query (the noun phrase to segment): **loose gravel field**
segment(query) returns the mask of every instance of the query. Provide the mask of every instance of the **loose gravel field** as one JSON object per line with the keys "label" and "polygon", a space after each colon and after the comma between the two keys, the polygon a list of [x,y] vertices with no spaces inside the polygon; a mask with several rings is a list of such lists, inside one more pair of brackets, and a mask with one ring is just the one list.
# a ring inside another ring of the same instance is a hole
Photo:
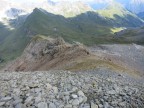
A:
{"label": "loose gravel field", "polygon": [[95,70],[78,72],[62,71],[55,71],[39,72],[0,72],[0,108],[144,108],[144,82],[143,78],[134,78],[128,75],[123,73],[119,74],[108,69],[97,69]]}

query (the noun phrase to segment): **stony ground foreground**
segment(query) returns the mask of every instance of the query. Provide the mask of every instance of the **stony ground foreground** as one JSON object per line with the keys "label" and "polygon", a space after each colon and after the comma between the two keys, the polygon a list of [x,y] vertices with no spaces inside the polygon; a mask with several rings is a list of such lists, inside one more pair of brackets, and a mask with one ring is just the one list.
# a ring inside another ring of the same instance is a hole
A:
{"label": "stony ground foreground", "polygon": [[111,72],[106,69],[98,69],[93,71],[83,72],[77,72],[77,73],[65,71],[59,71],[37,72],[18,72],[20,73],[12,72],[0,72],[0,108],[144,108],[144,83],[143,79],[136,79],[124,74],[115,73]]}

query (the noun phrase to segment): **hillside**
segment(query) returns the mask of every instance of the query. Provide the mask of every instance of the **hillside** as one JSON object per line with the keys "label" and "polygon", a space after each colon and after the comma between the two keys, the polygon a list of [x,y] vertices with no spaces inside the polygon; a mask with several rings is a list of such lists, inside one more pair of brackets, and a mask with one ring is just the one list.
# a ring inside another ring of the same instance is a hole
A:
{"label": "hillside", "polygon": [[116,26],[131,27],[137,27],[143,24],[143,23],[142,19],[141,19],[131,12],[126,9],[120,4],[116,2],[113,2],[109,4],[108,7],[107,7],[104,9],[99,10],[97,11],[99,14],[107,19],[112,23],[113,23],[113,27],[114,26],[118,27]]}
{"label": "hillside", "polygon": [[115,33],[115,36],[118,40],[123,41],[130,43],[132,42],[135,43],[140,44],[144,44],[144,34],[143,36],[144,32],[144,27],[140,27],[142,28],[136,28],[123,30],[119,32]]}
{"label": "hillside", "polygon": [[6,37],[12,32],[9,28],[6,27],[8,26],[6,26],[2,23],[0,21],[0,45]]}
{"label": "hillside", "polygon": [[[79,43],[76,43],[70,44],[66,42],[61,38],[57,38],[55,39],[48,37],[40,35],[38,35],[32,39],[23,52],[22,55],[15,60],[11,62],[9,62],[3,70],[4,71],[44,71],[56,69],[57,70],[61,69],[62,70],[69,70],[74,71],[87,70],[96,69],[100,67],[106,68],[110,69],[114,71],[123,72],[132,75],[137,76],[142,75],[143,77],[143,72],[144,68],[140,66],[143,65],[143,59],[139,60],[139,58],[136,58],[135,56],[143,57],[143,47],[130,45],[101,45],[97,45],[96,47],[92,47],[90,48],[83,45]],[[131,57],[135,57],[135,62],[137,63],[130,62],[132,63],[128,62],[131,61]],[[140,50],[138,52],[133,54],[136,50]],[[130,48],[129,52],[127,52],[127,48]],[[118,48],[122,50],[117,50]],[[127,55],[124,54],[127,53]]]}
{"label": "hillside", "polygon": [[39,35],[41,36],[36,36],[36,37],[32,39],[31,43],[27,46],[23,53],[21,57],[17,58],[16,60],[8,64],[4,70],[6,70],[11,71],[9,70],[18,71],[31,71],[42,70],[59,69],[63,69],[71,65],[78,60],[85,57],[88,57],[90,53],[84,48],[84,46],[76,44],[74,45],[69,44],[64,42],[65,41],[61,38],[51,39],[53,38],[43,36]]}
{"label": "hillside", "polygon": [[20,23],[14,23],[14,27],[16,27],[9,36],[5,38],[2,43],[0,49],[1,55],[0,53],[1,58],[2,58],[6,61],[13,59],[20,55],[26,46],[30,41],[32,37],[38,34],[44,35],[47,36],[57,37],[59,36],[63,37],[65,41],[72,43],[76,41],[80,42],[86,45],[91,45],[103,43],[118,43],[116,42],[118,41],[113,38],[113,29],[116,29],[124,26],[129,27],[133,27],[140,26],[143,22],[139,19],[135,17],[131,16],[131,17],[125,20],[121,19],[120,22],[116,19],[106,18],[103,16],[98,14],[97,12],[91,11],[78,15],[75,17],[66,18],[60,15],[55,15],[46,11],[45,10],[36,8],[33,11],[30,15],[26,16],[18,21]]}
{"label": "hillside", "polygon": [[[94,21],[88,22],[83,22],[83,21],[87,21],[88,18],[90,20],[88,16],[87,19],[84,18],[81,24],[76,24],[79,20],[77,21],[76,19],[78,18],[74,18],[75,20],[74,22],[73,18],[71,19],[67,19],[62,16],[52,14],[47,12],[43,10],[35,9],[32,14],[27,17],[25,21],[21,26],[22,27],[17,28],[3,41],[1,46],[0,49],[1,55],[6,61],[10,59],[14,59],[16,57],[21,54],[21,53],[29,42],[30,42],[31,37],[37,34],[48,35],[56,37],[59,36],[63,37],[66,41],[72,42],[74,41],[78,41],[88,45],[96,43],[96,41],[99,42],[101,41],[96,39],[97,36],[101,36],[108,33],[110,34],[110,30],[109,27],[104,27],[97,24]],[[102,41],[105,37],[100,37]],[[83,15],[86,16],[88,15]],[[97,28],[99,29],[94,29]],[[103,30],[100,29],[102,28]],[[103,31],[104,29],[104,33]]]}
{"label": "hillside", "polygon": [[[61,108],[60,105],[66,107],[74,107],[73,106],[77,108],[82,107],[92,108],[96,107],[115,107],[119,108],[144,107],[144,94],[143,90],[144,86],[144,78],[144,69],[143,65],[144,59],[144,46],[136,45],[123,45],[118,44],[110,45],[100,45],[94,46],[90,48],[86,47],[80,43],[70,44],[66,42],[61,38],[57,38],[55,39],[40,35],[36,35],[31,41],[25,49],[22,55],[15,60],[8,63],[4,69],[0,73],[1,99],[1,104],[0,104],[3,108],[7,108],[13,105],[16,107],[20,107],[22,106],[27,107],[50,108]],[[126,101],[124,97],[126,97]],[[97,99],[97,101],[94,100]]]}

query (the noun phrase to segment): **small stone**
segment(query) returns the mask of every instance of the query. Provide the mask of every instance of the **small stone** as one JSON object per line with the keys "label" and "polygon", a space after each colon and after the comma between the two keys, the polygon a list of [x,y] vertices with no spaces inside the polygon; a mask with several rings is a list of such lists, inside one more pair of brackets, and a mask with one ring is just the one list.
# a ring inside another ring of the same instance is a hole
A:
{"label": "small stone", "polygon": [[35,103],[38,103],[42,101],[41,97],[39,96],[35,98]]}
{"label": "small stone", "polygon": [[69,105],[64,106],[64,108],[73,108],[71,104],[67,104]]}
{"label": "small stone", "polygon": [[122,92],[120,92],[119,95],[122,96],[126,96],[126,94]]}
{"label": "small stone", "polygon": [[38,104],[38,108],[48,108],[47,103],[43,102],[41,102]]}
{"label": "small stone", "polygon": [[52,85],[48,83],[46,85],[48,90],[52,89]]}
{"label": "small stone", "polygon": [[0,106],[3,106],[5,103],[6,102],[0,102]]}
{"label": "small stone", "polygon": [[115,90],[111,90],[111,91],[106,92],[111,95],[112,95],[116,94]]}
{"label": "small stone", "polygon": [[21,92],[20,89],[17,88],[13,90],[14,94],[16,94],[18,96],[20,93]]}
{"label": "small stone", "polygon": [[31,103],[31,102],[33,98],[33,96],[29,96],[25,101],[26,104]]}
{"label": "small stone", "polygon": [[81,103],[82,103],[84,99],[81,97],[78,98],[80,104]]}
{"label": "small stone", "polygon": [[30,84],[29,87],[32,88],[38,88],[38,84]]}
{"label": "small stone", "polygon": [[112,101],[111,104],[113,106],[117,106],[118,102],[116,101]]}
{"label": "small stone", "polygon": [[63,92],[63,95],[67,96],[65,95],[70,95],[70,92]]}
{"label": "small stone", "polygon": [[82,91],[78,91],[78,95],[81,96],[85,96],[83,92]]}
{"label": "small stone", "polygon": [[72,101],[72,105],[75,106],[79,105],[79,101],[80,100],[76,99]]}
{"label": "small stone", "polygon": [[27,85],[26,87],[22,88],[21,91],[26,91],[30,89]]}
{"label": "small stone", "polygon": [[22,102],[22,99],[17,99],[19,100],[15,100],[13,103],[14,106]]}
{"label": "small stone", "polygon": [[90,105],[88,104],[84,104],[82,108],[90,108]]}
{"label": "small stone", "polygon": [[11,100],[13,98],[11,97],[5,97],[0,100],[1,102],[5,102]]}
{"label": "small stone", "polygon": [[109,105],[106,101],[104,104],[104,108],[109,108]]}
{"label": "small stone", "polygon": [[38,93],[42,91],[40,88],[35,88],[35,92]]}
{"label": "small stone", "polygon": [[83,102],[86,102],[87,101],[87,97],[85,95],[83,98]]}
{"label": "small stone", "polygon": [[78,97],[78,96],[74,94],[71,95],[73,99],[79,98]]}
{"label": "small stone", "polygon": [[56,108],[56,105],[54,103],[50,103],[49,106],[49,108]]}
{"label": "small stone", "polygon": [[120,104],[119,102],[119,106],[124,107],[125,106],[125,102],[121,102]]}
{"label": "small stone", "polygon": [[103,105],[101,104],[97,105],[100,107],[98,108],[103,108]]}
{"label": "small stone", "polygon": [[17,103],[19,104],[15,105],[15,108],[23,108],[21,103]]}
{"label": "small stone", "polygon": [[92,102],[91,103],[91,108],[98,108],[98,106]]}
{"label": "small stone", "polygon": [[72,89],[72,92],[76,92],[78,89],[79,88],[75,87]]}
{"label": "small stone", "polygon": [[63,96],[63,100],[65,100],[68,104],[68,101],[70,98],[68,95],[64,97]]}
{"label": "small stone", "polygon": [[56,87],[51,88],[53,89],[55,95],[56,94],[58,93],[58,88]]}

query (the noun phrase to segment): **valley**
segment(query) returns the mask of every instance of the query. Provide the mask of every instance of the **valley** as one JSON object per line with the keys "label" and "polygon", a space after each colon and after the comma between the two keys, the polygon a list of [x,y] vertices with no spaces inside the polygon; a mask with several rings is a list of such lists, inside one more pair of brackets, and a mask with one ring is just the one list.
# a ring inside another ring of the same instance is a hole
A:
{"label": "valley", "polygon": [[15,0],[1,0],[0,9],[0,108],[143,108],[144,106],[144,28],[144,15],[143,10],[144,4],[143,0],[94,0],[76,0],[72,1],[62,0],[23,0],[19,1]]}

